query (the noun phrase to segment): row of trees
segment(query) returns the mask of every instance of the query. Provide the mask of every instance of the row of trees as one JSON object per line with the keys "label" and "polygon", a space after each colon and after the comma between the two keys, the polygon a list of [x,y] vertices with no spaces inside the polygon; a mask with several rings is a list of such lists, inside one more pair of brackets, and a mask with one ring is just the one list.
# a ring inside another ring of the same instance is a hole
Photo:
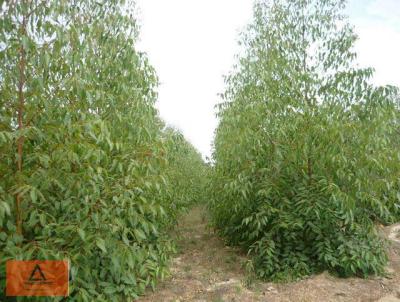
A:
{"label": "row of trees", "polygon": [[3,2],[0,8],[0,279],[0,297],[5,289],[5,262],[9,259],[69,259],[71,263],[71,299],[75,301],[126,301],[139,295],[149,285],[154,286],[157,279],[165,276],[168,260],[175,246],[167,234],[168,229],[175,224],[177,214],[198,197],[206,169],[199,153],[175,130],[167,128],[158,116],[155,107],[157,78],[145,55],[134,50],[138,29],[133,17],[134,2],[119,0],[89,0],[59,1],[23,0]]}
{"label": "row of trees", "polygon": [[206,186],[214,225],[231,244],[242,246],[253,256],[253,267],[258,276],[269,279],[294,279],[325,269],[344,275],[382,273],[386,262],[385,244],[376,232],[375,222],[390,223],[398,220],[400,214],[399,93],[396,87],[376,87],[370,84],[372,70],[356,68],[353,45],[356,38],[351,27],[341,13],[345,0],[260,0],[255,4],[254,19],[243,39],[245,51],[233,73],[227,77],[227,89],[218,112],[220,123],[216,132],[213,168],[210,172],[198,153],[177,130],[165,127],[155,108],[157,78],[145,55],[134,50],[138,29],[133,17],[134,2],[120,0],[88,0],[60,1],[22,0],[2,3],[0,13],[0,212],[0,292],[4,291],[5,261],[9,259],[69,259],[71,263],[71,299],[75,301],[125,301],[136,297],[166,274],[169,257],[175,248],[167,232],[175,223],[178,214],[194,202],[204,200]]}
{"label": "row of trees", "polygon": [[382,273],[387,260],[384,243],[376,232],[375,222],[388,223],[398,220],[400,202],[399,93],[396,87],[375,87],[369,83],[373,70],[358,68],[355,63],[356,53],[352,50],[356,37],[342,12],[346,2],[342,0],[259,0],[255,5],[254,20],[245,33],[242,43],[245,50],[233,72],[226,78],[227,88],[218,112],[220,123],[216,132],[210,208],[215,226],[231,244],[242,246],[253,256],[253,267],[258,276],[268,279],[282,280],[295,279],[326,268],[343,276]]}

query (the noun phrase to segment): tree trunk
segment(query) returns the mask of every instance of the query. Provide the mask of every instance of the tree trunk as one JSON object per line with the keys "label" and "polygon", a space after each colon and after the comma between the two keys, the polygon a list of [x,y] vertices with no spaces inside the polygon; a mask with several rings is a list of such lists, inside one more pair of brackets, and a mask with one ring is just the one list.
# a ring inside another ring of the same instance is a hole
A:
{"label": "tree trunk", "polygon": [[[19,132],[23,130],[24,127],[23,123],[23,119],[25,100],[24,90],[26,78],[25,74],[26,64],[26,55],[24,47],[22,41],[21,43],[19,53],[19,70],[18,93],[18,105],[17,109],[18,129]],[[17,234],[22,235],[22,210],[21,205],[22,201],[22,197],[20,191],[16,195],[16,224]],[[20,179],[22,172],[23,146],[24,142],[24,138],[21,134],[17,141],[17,150],[18,154],[17,159],[17,170],[18,178]],[[26,34],[26,16],[23,16],[23,20],[21,26],[21,41]]]}

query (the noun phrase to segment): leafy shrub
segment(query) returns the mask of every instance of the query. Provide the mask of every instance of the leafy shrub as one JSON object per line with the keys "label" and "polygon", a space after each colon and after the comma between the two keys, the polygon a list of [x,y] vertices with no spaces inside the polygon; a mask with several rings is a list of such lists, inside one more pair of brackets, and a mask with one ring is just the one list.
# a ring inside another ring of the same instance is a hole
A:
{"label": "leafy shrub", "polygon": [[175,141],[167,134],[154,106],[156,95],[157,78],[145,55],[135,50],[137,27],[132,17],[133,2],[91,0],[66,1],[37,1],[4,2],[1,9],[0,75],[0,292],[4,291],[5,262],[9,259],[70,259],[72,268],[71,301],[125,301],[136,297],[166,274],[168,261],[174,245],[166,233],[191,193],[187,183],[182,190],[179,176],[185,183],[193,171],[179,172],[177,177],[170,176],[178,166],[175,162],[194,160],[203,168],[201,157],[193,151],[173,153],[171,145],[181,149],[188,148],[185,140]]}
{"label": "leafy shrub", "polygon": [[374,226],[375,222],[391,223],[399,218],[399,155],[395,136],[398,130],[399,91],[393,87],[373,87],[368,81],[372,74],[372,69],[357,69],[354,63],[356,55],[351,48],[356,38],[341,12],[344,1],[329,0],[277,1],[258,1],[255,7],[254,19],[243,39],[245,53],[239,60],[238,68],[227,78],[227,88],[219,112],[220,121],[215,138],[213,185],[210,206],[215,226],[230,243],[244,247],[253,257],[254,271],[262,278],[280,280],[294,279],[325,269],[335,272],[342,276],[376,274],[381,273],[387,260],[384,241],[380,239]]}

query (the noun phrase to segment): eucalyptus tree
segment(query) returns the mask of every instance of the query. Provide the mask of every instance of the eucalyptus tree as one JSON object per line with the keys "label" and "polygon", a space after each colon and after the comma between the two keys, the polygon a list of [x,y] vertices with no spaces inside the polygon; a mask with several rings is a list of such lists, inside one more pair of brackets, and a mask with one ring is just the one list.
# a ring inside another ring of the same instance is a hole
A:
{"label": "eucalyptus tree", "polygon": [[164,132],[165,139],[167,143],[167,158],[169,165],[166,174],[171,183],[170,187],[171,199],[179,201],[179,206],[175,202],[170,206],[188,209],[187,208],[197,203],[205,204],[205,193],[210,168],[203,160],[201,155],[190,142],[188,142],[180,131],[170,127],[167,127]]}
{"label": "eucalyptus tree", "polygon": [[88,0],[60,1],[23,0],[1,2],[0,41],[0,206],[0,292],[4,289],[4,267],[6,259],[69,259],[71,263],[71,301],[123,301],[137,297],[148,285],[155,286],[156,280],[166,274],[169,256],[174,250],[174,245],[166,234],[166,227],[172,224],[182,202],[171,198],[171,187],[179,189],[179,181],[172,182],[168,176],[171,170],[167,152],[169,148],[162,130],[164,126],[155,109],[157,78],[145,55],[135,50],[138,27],[133,17],[134,2],[119,0]]}
{"label": "eucalyptus tree", "polygon": [[210,205],[216,226],[230,243],[243,246],[254,256],[253,266],[259,277],[277,279],[297,278],[325,268],[343,275],[382,273],[386,260],[385,246],[374,228],[374,221],[391,222],[398,218],[399,192],[399,149],[394,148],[398,118],[398,90],[394,87],[375,87],[369,82],[374,70],[367,68],[359,68],[355,62],[356,54],[353,49],[356,36],[342,12],[346,3],[341,0],[267,0],[255,2],[254,19],[242,38],[244,51],[234,71],[226,79],[227,88],[218,113],[220,120],[215,139],[213,197]]}

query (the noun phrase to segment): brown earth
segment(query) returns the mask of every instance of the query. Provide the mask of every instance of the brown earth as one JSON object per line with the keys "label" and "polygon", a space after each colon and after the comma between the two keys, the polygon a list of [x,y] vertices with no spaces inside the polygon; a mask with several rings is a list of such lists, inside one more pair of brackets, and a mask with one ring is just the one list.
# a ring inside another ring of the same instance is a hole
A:
{"label": "brown earth", "polygon": [[[252,280],[246,272],[245,265],[248,257],[238,250],[226,246],[222,240],[208,228],[208,222],[205,209],[199,207],[195,207],[181,219],[178,229],[177,238],[179,253],[175,257],[171,265],[171,276],[159,284],[155,292],[150,291],[137,301],[144,302],[176,302],[191,301],[203,302],[207,301],[216,302],[248,302],[253,301],[278,302],[307,302],[354,301],[365,302],[369,301],[390,302],[400,302],[400,242],[395,241],[389,252],[390,262],[387,269],[388,273],[387,277],[373,277],[368,279],[354,278],[341,279],[330,275],[326,272],[297,282],[279,284]],[[388,236],[391,231],[400,228],[393,227],[383,229]],[[398,237],[391,234],[390,239]]]}

